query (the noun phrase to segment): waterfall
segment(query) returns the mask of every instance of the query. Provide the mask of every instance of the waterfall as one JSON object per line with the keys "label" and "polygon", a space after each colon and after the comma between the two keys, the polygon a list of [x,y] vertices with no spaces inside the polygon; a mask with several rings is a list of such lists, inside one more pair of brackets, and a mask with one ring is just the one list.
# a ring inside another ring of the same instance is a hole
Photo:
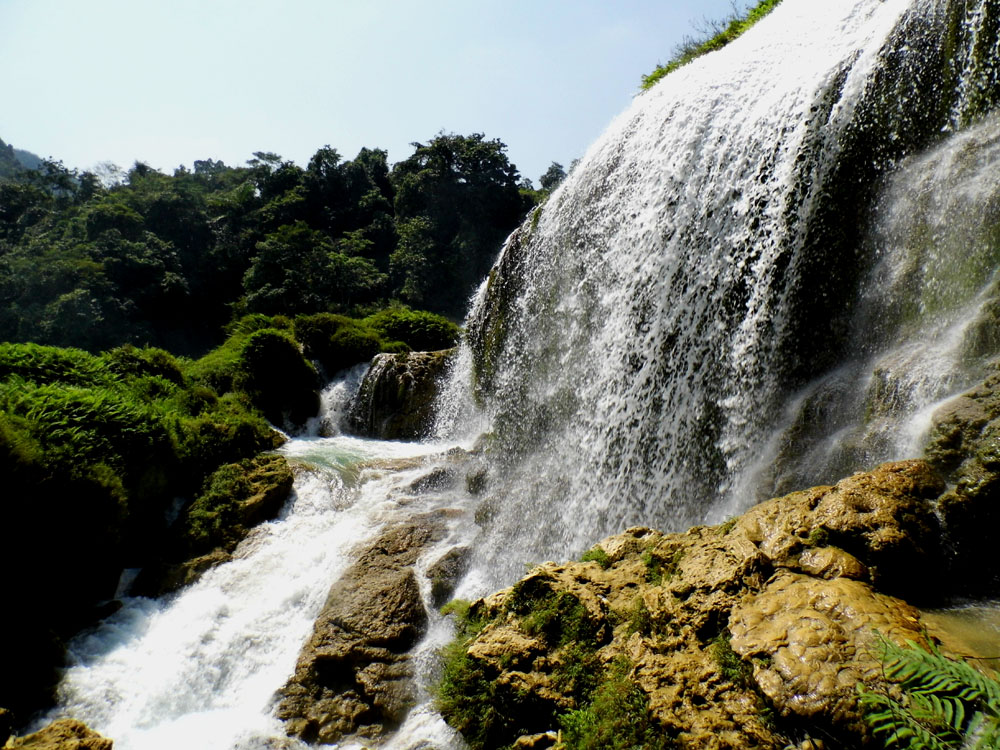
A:
{"label": "waterfall", "polygon": [[[474,597],[518,578],[526,563],[575,556],[601,538],[636,524],[675,530],[722,519],[777,491],[830,480],[875,462],[915,454],[927,415],[937,401],[973,382],[1000,347],[1000,283],[993,277],[1000,257],[1000,117],[985,116],[998,95],[997,0],[786,0],[729,47],[697,60],[638,97],[591,148],[559,189],[513,234],[471,305],[467,336],[447,378],[433,443],[388,443],[338,435],[341,411],[361,374],[324,392],[331,413],[282,449],[296,465],[295,493],[280,517],[257,528],[228,562],[177,595],[162,600],[126,599],[120,612],[74,641],[57,715],[76,715],[115,740],[118,749],[296,747],[272,716],[276,692],[287,679],[331,584],[344,572],[359,544],[405,514],[447,509],[450,527],[436,554],[456,544],[474,545],[476,556],[459,594]],[[427,685],[435,671],[434,649],[448,638],[448,623],[432,611],[428,637],[416,653],[420,702],[386,747],[462,747],[434,713]],[[477,484],[421,494],[408,490],[457,444],[480,451],[485,469]]]}

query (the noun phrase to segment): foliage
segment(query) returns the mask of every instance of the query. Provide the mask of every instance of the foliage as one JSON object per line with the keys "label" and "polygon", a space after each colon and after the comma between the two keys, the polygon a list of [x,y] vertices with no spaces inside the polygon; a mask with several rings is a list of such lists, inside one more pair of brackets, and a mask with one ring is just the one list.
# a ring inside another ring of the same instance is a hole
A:
{"label": "foliage", "polygon": [[[225,323],[246,313],[305,315],[328,313],[363,315],[398,300],[456,317],[463,314],[467,299],[494,260],[504,238],[520,222],[533,201],[520,193],[517,169],[507,160],[504,143],[477,135],[440,134],[426,144],[417,144],[411,157],[390,168],[385,150],[362,149],[353,160],[345,160],[329,145],[317,150],[305,170],[273,153],[257,152],[243,168],[208,159],[166,175],[140,163],[113,181],[67,169],[58,162],[43,161],[36,170],[0,170],[0,340],[76,347],[95,352],[126,344],[160,347],[179,354],[202,356],[222,342]],[[0,155],[13,165],[9,151],[0,142]],[[447,331],[433,331],[439,341]]]}
{"label": "foliage", "polygon": [[588,702],[582,708],[562,714],[559,718],[563,742],[567,750],[659,750],[675,747],[676,743],[649,713],[647,694],[630,679],[631,663],[624,657],[619,657],[609,667],[599,685],[593,691]]}
{"label": "foliage", "polygon": [[610,558],[603,548],[599,546],[595,546],[584,554],[581,558],[581,562],[586,562],[591,561],[595,562],[604,569],[608,569],[612,565]]}
{"label": "foliage", "polygon": [[561,164],[557,162],[552,162],[548,169],[539,179],[540,184],[543,191],[550,192],[560,185],[566,177],[567,173]]}
{"label": "foliage", "polygon": [[1000,748],[1000,682],[996,677],[984,674],[967,663],[947,658],[934,647],[927,651],[911,641],[904,647],[882,638],[880,645],[884,676],[902,689],[903,695],[901,700],[888,691],[871,691],[859,687],[865,718],[875,735],[883,740],[886,747],[909,748],[913,750],[942,750],[946,748]]}
{"label": "foliage", "polygon": [[458,326],[446,318],[429,312],[411,310],[404,307],[390,307],[365,318],[362,322],[375,331],[385,340],[401,341],[415,351],[431,351],[451,348],[457,344],[461,332]]}
{"label": "foliage", "polygon": [[752,7],[748,7],[744,13],[735,12],[725,19],[709,24],[706,34],[699,38],[686,38],[674,51],[673,58],[667,63],[659,66],[652,72],[643,76],[641,88],[646,91],[667,75],[703,55],[720,49],[732,42],[773,10],[782,0],[759,0]]}

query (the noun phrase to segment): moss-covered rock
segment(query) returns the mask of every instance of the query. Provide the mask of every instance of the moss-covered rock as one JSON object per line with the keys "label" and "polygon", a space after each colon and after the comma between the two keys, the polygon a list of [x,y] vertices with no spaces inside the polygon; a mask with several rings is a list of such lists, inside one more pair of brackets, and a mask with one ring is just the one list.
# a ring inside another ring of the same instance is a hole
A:
{"label": "moss-covered rock", "polygon": [[1000,584],[1000,562],[992,549],[983,543],[984,530],[996,528],[1000,522],[1000,372],[994,371],[978,386],[942,405],[932,417],[933,424],[925,448],[928,459],[948,480],[950,489],[941,496],[938,507],[947,531],[947,540],[952,554],[949,563],[957,588],[968,593],[995,592]]}
{"label": "moss-covered rock", "polygon": [[[898,641],[932,639],[948,644],[950,638],[905,601],[885,592],[944,596],[933,572],[943,561],[933,503],[945,484],[923,460],[886,464],[831,486],[819,487],[761,503],[737,519],[715,527],[696,527],[681,535],[637,528],[605,540],[576,563],[541,565],[513,587],[471,604],[456,643],[449,648],[439,703],[444,716],[476,749],[505,746],[525,737],[562,729],[564,747],[783,748],[815,732],[856,747],[869,738],[857,704],[856,684],[881,685],[881,665],[869,646],[879,633]],[[614,744],[613,737],[631,737],[627,744]]]}
{"label": "moss-covered rock", "polygon": [[194,582],[205,572],[216,565],[231,559],[231,553],[252,527],[276,516],[288,498],[295,478],[284,456],[263,453],[255,458],[221,466],[209,477],[202,492],[180,515],[173,527],[160,561],[144,568],[133,588],[133,593],[158,596]]}

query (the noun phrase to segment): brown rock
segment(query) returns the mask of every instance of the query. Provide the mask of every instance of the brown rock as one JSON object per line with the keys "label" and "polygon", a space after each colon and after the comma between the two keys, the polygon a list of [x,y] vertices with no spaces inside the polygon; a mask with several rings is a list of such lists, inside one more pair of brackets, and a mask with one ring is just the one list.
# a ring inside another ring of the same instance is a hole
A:
{"label": "brown rock", "polygon": [[352,428],[362,435],[383,439],[415,439],[425,436],[433,423],[433,405],[439,390],[439,383],[455,349],[432,352],[411,352],[395,354],[382,353],[374,358],[351,407],[348,419]]}
{"label": "brown rock", "polygon": [[459,580],[467,570],[471,557],[472,550],[468,547],[457,547],[449,551],[429,567],[426,572],[426,576],[431,582],[431,592],[432,604],[437,607],[441,606],[447,601]]}
{"label": "brown rock", "polygon": [[90,729],[83,723],[74,719],[60,719],[37,732],[22,738],[12,738],[4,747],[12,750],[15,748],[27,750],[112,750],[113,742]]}
{"label": "brown rock", "polygon": [[877,593],[866,583],[845,578],[826,580],[784,571],[760,593],[732,611],[729,622],[732,650],[753,663],[755,681],[781,715],[813,719],[822,718],[824,723],[863,735],[865,730],[857,705],[856,688],[861,681],[873,686],[881,680],[881,666],[875,655],[875,631],[898,642],[923,640],[919,612],[901,600]]}
{"label": "brown rock", "polygon": [[[941,562],[932,502],[944,487],[941,478],[923,461],[906,461],[884,465],[831,486],[815,488],[764,502],[733,521],[716,527],[696,527],[681,535],[636,528],[598,543],[607,556],[603,563],[544,563],[511,588],[472,604],[469,616],[483,625],[465,649],[467,684],[472,707],[479,706],[476,685],[491,684],[490,705],[500,714],[505,706],[520,706],[516,717],[490,717],[484,731],[501,745],[550,729],[558,715],[586,701],[586,674],[594,684],[624,657],[631,682],[646,696],[646,714],[629,718],[633,726],[647,722],[680,747],[716,750],[749,747],[784,749],[807,723],[852,747],[868,742],[867,730],[858,717],[856,685],[876,685],[883,677],[869,649],[876,631],[895,640],[921,640],[928,631],[942,638],[914,607],[875,588],[903,589],[912,575],[914,586],[931,590],[929,571]],[[457,719],[464,731],[472,720],[466,712]],[[505,727],[517,727],[519,735],[504,736]]]}
{"label": "brown rock", "polygon": [[441,537],[444,528],[431,517],[423,517],[408,525],[393,527],[381,535],[331,589],[311,636],[301,653],[293,676],[282,689],[277,715],[286,722],[286,731],[309,742],[332,743],[351,733],[372,738],[401,723],[414,698],[407,653],[423,632],[427,617],[412,566],[424,548]]}

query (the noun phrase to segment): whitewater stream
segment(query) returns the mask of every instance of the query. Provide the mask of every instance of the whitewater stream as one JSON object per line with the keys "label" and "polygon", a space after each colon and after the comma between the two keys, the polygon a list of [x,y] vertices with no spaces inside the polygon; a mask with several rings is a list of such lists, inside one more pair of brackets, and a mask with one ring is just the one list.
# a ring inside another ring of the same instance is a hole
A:
{"label": "whitewater stream", "polygon": [[[961,3],[955,53],[943,64],[936,51],[956,5],[948,0],[788,0],[733,44],[690,64],[633,101],[501,255],[498,268],[516,269],[516,279],[496,275],[479,290],[469,314],[469,330],[487,331],[489,371],[476,371],[474,347],[464,342],[438,408],[437,437],[424,443],[379,442],[346,436],[293,438],[282,450],[296,468],[295,492],[280,517],[255,529],[230,563],[217,567],[188,589],[159,601],[125,597],[121,611],[74,641],[55,716],[73,715],[115,741],[116,750],[297,748],[274,717],[275,694],[287,680],[330,587],[354,560],[351,555],[389,523],[418,513],[449,509],[447,538],[420,558],[417,577],[449,548],[468,544],[476,553],[458,594],[469,599],[515,581],[527,562],[574,557],[601,538],[637,524],[678,531],[694,523],[721,521],[771,494],[832,480],[881,461],[917,455],[935,404],[976,382],[1000,347],[997,270],[1000,253],[1000,118],[974,116],[973,107],[996,82],[1000,49],[983,49],[998,14],[996,0]],[[449,623],[431,609],[429,632],[416,654],[419,702],[402,728],[379,745],[388,748],[459,748],[464,745],[433,711],[430,695],[438,648],[450,637]],[[429,493],[412,490],[454,446],[467,448],[487,434],[485,491],[473,498],[463,486]],[[330,388],[313,431],[333,432],[362,370]]]}

